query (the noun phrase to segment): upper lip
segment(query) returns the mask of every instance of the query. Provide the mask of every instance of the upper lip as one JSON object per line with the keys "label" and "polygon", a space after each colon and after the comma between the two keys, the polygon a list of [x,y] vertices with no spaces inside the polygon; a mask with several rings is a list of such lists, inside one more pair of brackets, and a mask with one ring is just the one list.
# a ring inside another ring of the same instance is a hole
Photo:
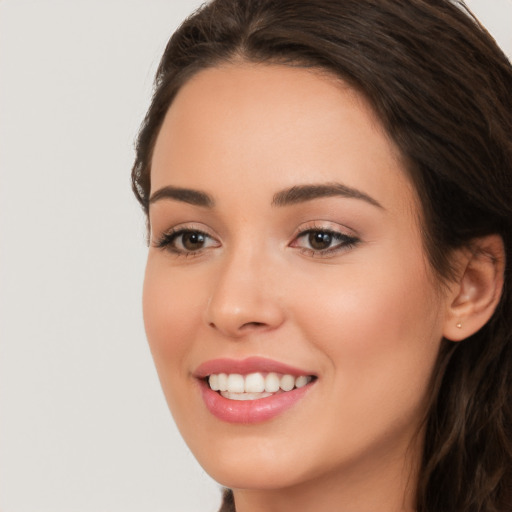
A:
{"label": "upper lip", "polygon": [[250,357],[245,359],[239,360],[227,358],[221,358],[207,361],[199,365],[193,374],[198,378],[204,378],[212,374],[226,373],[231,374],[237,373],[242,375],[259,372],[273,372],[283,374],[289,374],[295,376],[308,376],[315,375],[311,372],[298,368],[273,360],[261,357]]}

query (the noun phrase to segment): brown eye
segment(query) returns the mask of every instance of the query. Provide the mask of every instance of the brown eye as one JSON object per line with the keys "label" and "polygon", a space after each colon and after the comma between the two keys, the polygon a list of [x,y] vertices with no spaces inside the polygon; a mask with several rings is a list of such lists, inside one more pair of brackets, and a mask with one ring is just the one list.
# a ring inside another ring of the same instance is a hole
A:
{"label": "brown eye", "polygon": [[172,253],[179,255],[195,255],[200,253],[204,250],[220,246],[219,242],[211,236],[201,231],[189,229],[181,229],[174,232],[164,234],[161,239],[156,242],[155,246],[159,248],[164,249]]}
{"label": "brown eye", "polygon": [[319,257],[330,257],[355,247],[359,243],[359,239],[353,236],[347,235],[342,232],[329,229],[309,229],[302,232],[292,241],[291,246],[299,248],[303,254]]}
{"label": "brown eye", "polygon": [[196,232],[190,231],[188,232],[184,232],[181,236],[182,241],[182,245],[185,250],[192,251],[196,251],[204,247],[205,241],[205,235],[200,232]]}
{"label": "brown eye", "polygon": [[331,233],[323,231],[311,231],[308,235],[308,240],[310,247],[314,250],[323,250],[328,249],[331,245],[333,241],[333,236]]}

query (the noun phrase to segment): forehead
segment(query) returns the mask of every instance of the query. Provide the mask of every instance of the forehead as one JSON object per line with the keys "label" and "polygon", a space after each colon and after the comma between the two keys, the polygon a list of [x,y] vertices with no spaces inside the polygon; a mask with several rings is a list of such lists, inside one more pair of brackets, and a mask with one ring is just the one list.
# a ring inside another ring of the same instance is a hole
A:
{"label": "forehead", "polygon": [[232,190],[249,188],[254,192],[270,193],[270,188],[278,189],[292,186],[300,182],[342,181],[346,185],[362,189],[369,194],[379,196],[386,202],[415,203],[414,194],[397,149],[387,135],[377,117],[363,96],[340,80],[317,71],[286,66],[239,64],[212,68],[201,71],[182,87],[168,111],[156,142],[152,165],[152,192],[161,187],[169,185],[199,188],[221,193],[228,182]]}

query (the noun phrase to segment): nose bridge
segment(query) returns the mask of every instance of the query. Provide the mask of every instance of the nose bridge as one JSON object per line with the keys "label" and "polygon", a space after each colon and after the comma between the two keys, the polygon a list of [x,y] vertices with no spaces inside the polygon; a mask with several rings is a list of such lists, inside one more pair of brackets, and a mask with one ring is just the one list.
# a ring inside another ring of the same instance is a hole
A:
{"label": "nose bridge", "polygon": [[217,270],[218,274],[209,299],[207,311],[207,324],[230,337],[240,337],[255,330],[265,330],[277,327],[283,321],[283,311],[278,297],[275,292],[275,267],[269,254],[263,247],[257,247],[250,243],[242,243],[229,250],[219,259]]}

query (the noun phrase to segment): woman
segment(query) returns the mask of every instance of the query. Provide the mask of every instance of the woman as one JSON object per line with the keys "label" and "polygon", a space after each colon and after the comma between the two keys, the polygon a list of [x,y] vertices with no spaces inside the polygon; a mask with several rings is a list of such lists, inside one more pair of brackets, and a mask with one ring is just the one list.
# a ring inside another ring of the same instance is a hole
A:
{"label": "woman", "polygon": [[212,477],[228,488],[222,510],[253,511],[507,511],[512,509],[510,262],[512,223],[512,70],[509,62],[483,28],[461,6],[445,0],[216,0],[204,6],[182,25],[168,43],[157,74],[155,94],[139,136],[133,174],[134,191],[148,216],[150,245],[144,289],[144,315],[148,339],[166,398],[182,435],[201,464]]}

